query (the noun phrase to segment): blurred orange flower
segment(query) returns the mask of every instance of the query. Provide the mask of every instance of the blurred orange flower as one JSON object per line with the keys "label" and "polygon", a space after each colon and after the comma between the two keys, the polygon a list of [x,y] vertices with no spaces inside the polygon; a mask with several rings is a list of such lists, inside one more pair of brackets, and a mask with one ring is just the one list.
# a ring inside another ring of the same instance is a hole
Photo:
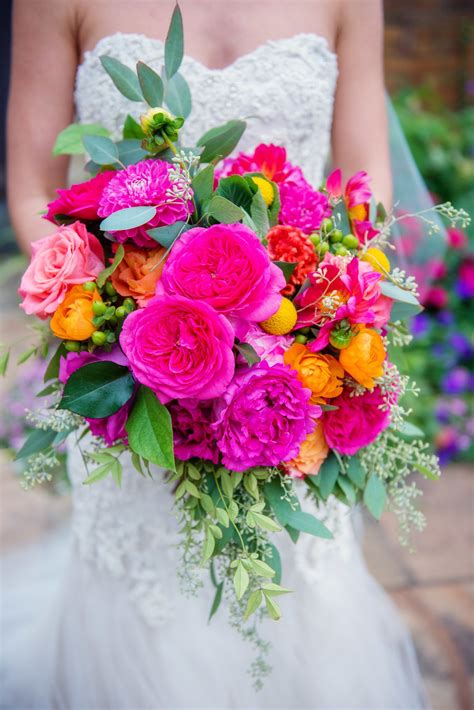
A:
{"label": "blurred orange flower", "polygon": [[328,398],[333,398],[339,396],[343,390],[342,380],[344,376],[344,370],[335,357],[318,353],[314,353],[303,344],[295,343],[285,352],[284,362],[298,372],[298,378],[305,387],[309,388],[312,392],[311,402],[315,404],[322,403]]}
{"label": "blurred orange flower", "polygon": [[94,316],[92,306],[94,301],[102,301],[101,297],[97,289],[92,292],[87,291],[80,285],[75,285],[68,291],[64,300],[60,303],[51,320],[50,325],[52,331],[58,338],[78,341],[87,340],[96,329],[92,322]]}
{"label": "blurred orange flower", "polygon": [[340,351],[339,361],[343,368],[348,373],[359,383],[368,389],[372,389],[375,385],[374,378],[380,377],[383,373],[383,364],[385,360],[386,354],[382,338],[377,331],[358,325],[359,331],[352,339],[348,347]]}
{"label": "blurred orange flower", "polygon": [[155,295],[156,284],[160,277],[163,269],[166,250],[163,246],[150,249],[140,248],[132,244],[124,244],[125,254],[123,259],[111,277],[112,284],[121,296],[134,298],[141,307],[145,306],[148,300]]}
{"label": "blurred orange flower", "polygon": [[328,454],[329,447],[324,436],[322,424],[318,421],[315,428],[302,443],[298,455],[293,459],[284,465],[289,475],[296,478],[309,474],[314,475],[318,473],[321,466]]}

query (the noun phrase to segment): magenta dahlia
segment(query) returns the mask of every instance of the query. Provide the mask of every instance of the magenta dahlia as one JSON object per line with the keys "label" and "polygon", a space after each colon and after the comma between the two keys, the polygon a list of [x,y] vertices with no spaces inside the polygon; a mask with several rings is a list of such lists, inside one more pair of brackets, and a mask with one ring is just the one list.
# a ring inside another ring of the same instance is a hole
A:
{"label": "magenta dahlia", "polygon": [[99,216],[104,218],[119,210],[132,207],[153,205],[157,208],[155,216],[147,223],[138,227],[114,232],[114,236],[118,242],[124,242],[128,239],[132,239],[138,246],[156,246],[156,242],[147,235],[147,230],[156,227],[169,225],[179,220],[186,220],[192,209],[192,201],[172,194],[174,185],[171,174],[175,168],[168,163],[157,159],[149,159],[137,163],[117,172],[105,188],[100,199],[98,212]]}
{"label": "magenta dahlia", "polygon": [[314,190],[308,182],[304,181],[297,184],[290,182],[285,183],[280,186],[280,192],[281,208],[279,218],[280,223],[301,229],[304,233],[309,234],[319,228],[324,218],[331,216],[331,208],[327,196],[320,192]]}

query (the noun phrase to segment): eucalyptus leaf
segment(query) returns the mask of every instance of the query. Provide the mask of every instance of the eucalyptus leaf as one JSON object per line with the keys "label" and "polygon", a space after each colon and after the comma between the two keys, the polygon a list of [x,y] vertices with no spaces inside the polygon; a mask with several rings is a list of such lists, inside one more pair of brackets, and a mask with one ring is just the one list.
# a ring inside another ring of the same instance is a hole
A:
{"label": "eucalyptus leaf", "polygon": [[380,283],[380,287],[382,294],[396,301],[413,305],[414,306],[418,306],[421,310],[421,307],[418,299],[413,292],[403,289],[394,283],[388,280],[382,280]]}
{"label": "eucalyptus leaf", "polygon": [[425,438],[425,433],[421,429],[410,422],[404,421],[400,428],[399,427],[399,432],[404,435],[411,438]]}
{"label": "eucalyptus leaf", "polygon": [[151,67],[140,61],[137,64],[137,74],[142,93],[145,100],[151,108],[159,108],[163,102],[164,90],[163,82],[160,77]]}
{"label": "eucalyptus leaf", "polygon": [[170,225],[147,230],[147,234],[161,245],[169,249],[182,234],[192,228],[192,225],[188,225],[186,222],[178,221]]}
{"label": "eucalyptus leaf", "polygon": [[142,102],[144,98],[142,94],[139,82],[135,73],[129,68],[113,57],[103,55],[100,58],[101,64],[112,80],[118,90],[127,98],[132,101]]}
{"label": "eucalyptus leaf", "polygon": [[317,476],[313,477],[319,488],[320,493],[323,499],[326,500],[332,492],[339,474],[340,466],[335,456],[331,453],[324,461]]}
{"label": "eucalyptus leaf", "polygon": [[101,136],[84,136],[83,140],[84,146],[94,162],[100,165],[111,165],[115,163],[119,157],[118,149],[115,143],[109,138]]}
{"label": "eucalyptus leaf", "polygon": [[310,514],[300,510],[301,511],[293,511],[289,519],[289,524],[298,531],[307,533],[317,537],[321,537],[327,539],[332,539],[333,535],[329,529],[320,521]]}
{"label": "eucalyptus leaf", "polygon": [[356,493],[354,487],[348,477],[344,475],[340,475],[337,481],[337,485],[339,486],[348,502],[353,506],[356,502]]}
{"label": "eucalyptus leaf", "polygon": [[54,156],[63,155],[79,155],[85,152],[83,141],[83,137],[93,135],[106,137],[110,135],[109,131],[101,125],[96,123],[90,124],[86,124],[72,123],[60,132],[57,137],[52,152]]}
{"label": "eucalyptus leaf", "polygon": [[366,474],[365,470],[357,456],[352,456],[349,460],[347,467],[347,474],[350,480],[360,489],[364,488]]}
{"label": "eucalyptus leaf", "polygon": [[246,128],[246,122],[241,120],[232,120],[224,124],[214,128],[205,133],[198,141],[197,146],[206,146],[201,156],[201,163],[209,163],[213,161],[217,158],[221,159],[227,157],[236,147]]}
{"label": "eucalyptus leaf", "polygon": [[156,206],[138,206],[136,207],[124,208],[113,213],[107,217],[101,222],[100,227],[101,231],[118,231],[135,228],[147,223],[156,215]]}
{"label": "eucalyptus leaf", "polygon": [[206,207],[206,214],[210,216],[219,222],[225,224],[230,224],[238,222],[242,219],[243,215],[242,209],[223,197],[215,194],[208,203]]}
{"label": "eucalyptus leaf", "polygon": [[364,493],[363,500],[368,509],[376,519],[380,519],[381,516],[385,508],[387,496],[385,485],[379,477],[375,474],[371,474],[368,480]]}
{"label": "eucalyptus leaf", "polygon": [[168,31],[165,43],[165,68],[168,79],[173,77],[179,69],[183,59],[184,47],[183,22],[181,12],[178,3],[176,3]]}
{"label": "eucalyptus leaf", "polygon": [[34,429],[28,436],[25,442],[16,455],[14,459],[19,460],[24,458],[28,458],[33,455],[50,447],[53,443],[56,437],[57,432],[51,429]]}
{"label": "eucalyptus leaf", "polygon": [[126,425],[130,448],[146,460],[168,470],[175,470],[175,463],[173,449],[173,438],[170,414],[165,406],[161,404],[152,390],[142,385],[139,389]]}
{"label": "eucalyptus leaf", "polygon": [[192,111],[192,98],[189,86],[186,80],[180,73],[175,73],[173,77],[166,82],[165,87],[164,102],[175,116],[181,116],[186,119]]}
{"label": "eucalyptus leaf", "polygon": [[141,146],[141,140],[134,138],[130,139],[124,139],[118,142],[117,145],[120,162],[126,166],[132,165],[144,159],[148,153]]}
{"label": "eucalyptus leaf", "polygon": [[392,306],[390,314],[390,318],[392,322],[406,320],[419,313],[423,311],[423,307],[419,304],[415,305],[416,304],[403,303],[399,301],[395,301]]}
{"label": "eucalyptus leaf", "polygon": [[86,364],[71,374],[65,385],[62,399],[59,404],[59,408],[68,410],[85,417],[98,418],[108,417],[116,412],[132,397],[134,389],[134,381],[127,367],[122,366],[110,361],[103,361]]}

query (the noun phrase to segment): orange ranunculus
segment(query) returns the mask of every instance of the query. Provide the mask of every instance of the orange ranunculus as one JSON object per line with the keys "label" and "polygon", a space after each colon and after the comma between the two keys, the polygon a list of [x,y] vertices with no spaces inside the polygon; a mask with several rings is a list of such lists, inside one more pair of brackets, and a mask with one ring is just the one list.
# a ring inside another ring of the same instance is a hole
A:
{"label": "orange ranunculus", "polygon": [[344,376],[344,370],[335,357],[313,352],[303,344],[295,343],[285,352],[284,362],[298,372],[298,378],[305,387],[309,388],[312,392],[311,402],[315,404],[324,402],[328,398],[338,397],[343,391],[342,380]]}
{"label": "orange ranunculus", "polygon": [[81,341],[88,339],[96,329],[92,322],[94,316],[92,308],[93,301],[102,301],[100,294],[97,289],[92,292],[87,291],[80,285],[75,285],[68,291],[64,300],[60,303],[51,320],[50,325],[51,329],[56,336],[62,339]]}
{"label": "orange ranunculus", "polygon": [[298,478],[307,475],[314,475],[318,473],[321,466],[328,454],[329,449],[324,434],[321,422],[317,422],[315,429],[306,438],[301,445],[298,455],[293,459],[285,464],[285,468],[292,477]]}
{"label": "orange ranunculus", "polygon": [[348,347],[340,351],[339,361],[347,373],[348,373],[359,383],[368,389],[372,389],[375,385],[374,378],[380,377],[383,373],[383,364],[385,360],[386,354],[382,338],[377,331],[359,325],[359,332],[352,339]]}
{"label": "orange ranunculus", "polygon": [[125,254],[123,259],[111,277],[112,284],[121,296],[134,298],[141,307],[145,306],[148,300],[155,295],[156,284],[162,273],[166,249],[160,246],[152,249],[139,248],[133,244],[124,244]]}

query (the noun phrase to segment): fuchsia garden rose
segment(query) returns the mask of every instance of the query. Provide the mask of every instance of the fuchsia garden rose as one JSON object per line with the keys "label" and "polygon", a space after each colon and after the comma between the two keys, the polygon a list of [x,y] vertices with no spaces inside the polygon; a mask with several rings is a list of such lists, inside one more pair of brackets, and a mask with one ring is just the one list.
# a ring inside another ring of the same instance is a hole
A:
{"label": "fuchsia garden rose", "polygon": [[362,448],[367,446],[375,440],[383,430],[387,428],[390,422],[389,408],[381,409],[385,402],[379,387],[366,391],[360,396],[351,396],[351,391],[347,389],[337,398],[330,401],[338,409],[324,412],[321,420],[325,438],[330,448],[334,449],[341,454],[354,455]]}
{"label": "fuchsia garden rose", "polygon": [[157,287],[156,295],[169,294],[178,294],[188,298],[206,302],[219,312],[231,317],[259,323],[270,317],[278,310],[282,298],[280,292],[287,284],[280,268],[271,262],[268,254],[256,235],[246,226],[239,224],[220,224],[205,228],[194,228],[183,234],[174,245],[165,265]]}
{"label": "fuchsia garden rose", "polygon": [[177,457],[184,461],[196,457],[218,463],[219,453],[215,439],[215,435],[211,426],[215,418],[213,401],[204,401],[184,399],[177,402],[172,402],[168,407],[172,418],[174,441],[174,450]]}
{"label": "fuchsia garden rose", "polygon": [[43,217],[55,223],[57,217],[64,215],[71,218],[89,220],[95,220],[99,219],[98,210],[100,200],[105,187],[107,186],[111,178],[116,174],[115,171],[106,171],[85,182],[72,185],[69,189],[57,189],[58,198],[48,204],[48,213]]}
{"label": "fuchsia garden rose", "polygon": [[59,305],[64,299],[68,290],[71,286],[95,279],[105,267],[103,249],[98,239],[87,231],[85,225],[78,221],[70,225],[59,227],[56,232],[32,243],[32,256],[30,264],[22,277],[19,292],[23,299],[21,307],[28,314],[33,314],[43,319],[55,313]]}
{"label": "fuchsia garden rose", "polygon": [[233,377],[236,362],[233,353],[234,331],[226,317],[216,311],[209,304],[177,295],[165,295],[151,299],[145,308],[134,311],[125,319],[119,342],[130,363],[131,370],[138,381],[154,390],[163,405],[173,399],[188,398],[207,400],[221,395]]}
{"label": "fuchsia garden rose", "polygon": [[298,454],[301,444],[316,425],[314,420],[321,414],[321,408],[310,404],[311,391],[304,388],[291,368],[278,364],[271,366],[264,361],[250,368],[243,368],[237,371],[235,377],[216,406],[217,420],[213,426],[215,430],[224,465],[233,470],[243,471],[253,466],[272,466],[291,459]]}
{"label": "fuchsia garden rose", "polygon": [[100,200],[98,212],[99,216],[104,218],[119,210],[137,206],[156,206],[156,214],[147,224],[114,233],[114,238],[120,242],[124,242],[128,239],[132,239],[138,246],[156,246],[156,242],[147,235],[147,230],[155,227],[169,225],[177,221],[186,219],[192,210],[192,200],[172,195],[174,184],[171,171],[177,168],[161,160],[155,159],[148,159],[129,166],[123,170],[117,171],[104,190]]}

